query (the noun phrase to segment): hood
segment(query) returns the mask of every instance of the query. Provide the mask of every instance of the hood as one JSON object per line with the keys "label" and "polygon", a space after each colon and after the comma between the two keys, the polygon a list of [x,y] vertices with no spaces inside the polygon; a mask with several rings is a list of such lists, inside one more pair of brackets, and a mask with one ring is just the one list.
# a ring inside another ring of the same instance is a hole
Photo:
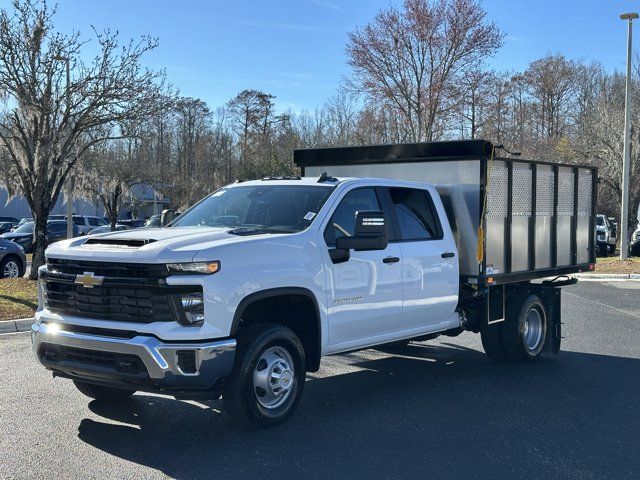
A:
{"label": "hood", "polygon": [[169,228],[147,228],[93,235],[66,240],[53,244],[46,250],[46,255],[56,258],[69,258],[100,261],[128,261],[136,263],[150,263],[191,262],[199,251],[235,242],[250,241],[275,234],[264,234],[248,236],[235,235],[228,233],[233,228],[193,227],[171,227]]}
{"label": "hood", "polygon": [[607,227],[603,225],[601,226],[596,226],[596,231],[599,232],[605,232],[607,231]]}
{"label": "hood", "polygon": [[27,237],[32,237],[33,233],[23,233],[9,232],[4,234],[0,235],[0,238],[11,240],[16,238]]}

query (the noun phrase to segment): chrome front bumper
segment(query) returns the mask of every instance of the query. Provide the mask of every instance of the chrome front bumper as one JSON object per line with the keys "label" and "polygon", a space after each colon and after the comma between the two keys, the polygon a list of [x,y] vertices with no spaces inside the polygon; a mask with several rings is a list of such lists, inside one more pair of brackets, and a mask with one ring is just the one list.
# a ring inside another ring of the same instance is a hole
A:
{"label": "chrome front bumper", "polygon": [[[229,375],[233,367],[236,343],[235,339],[229,339],[199,343],[165,343],[154,337],[141,335],[130,338],[120,338],[65,331],[64,324],[53,327],[48,324],[38,323],[31,326],[31,335],[33,350],[40,363],[59,375],[96,383],[117,384],[118,386],[129,385],[138,389],[178,395],[187,392],[205,392],[214,389],[217,381]],[[84,362],[51,360],[42,354],[48,345],[68,347],[92,351],[137,356],[147,369],[145,373],[134,378],[116,370]],[[195,371],[185,372],[180,368],[178,352],[192,352],[195,360]]]}

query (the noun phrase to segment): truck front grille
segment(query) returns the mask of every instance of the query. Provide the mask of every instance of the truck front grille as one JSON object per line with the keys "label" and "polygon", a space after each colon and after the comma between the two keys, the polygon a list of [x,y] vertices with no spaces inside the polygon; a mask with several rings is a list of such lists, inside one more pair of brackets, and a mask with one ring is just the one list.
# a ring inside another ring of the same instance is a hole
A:
{"label": "truck front grille", "polygon": [[80,275],[88,271],[93,272],[95,275],[109,277],[141,279],[165,279],[168,275],[168,271],[166,265],[162,264],[147,264],[125,263],[102,262],[59,259],[47,258],[47,268],[49,272],[54,272],[73,275]]}
{"label": "truck front grille", "polygon": [[[85,262],[49,259],[47,263],[48,269],[42,276],[44,291],[44,305],[53,312],[67,315],[104,320],[141,323],[176,321],[174,297],[181,294],[202,291],[199,286],[176,287],[167,285],[165,280],[168,275],[164,265],[152,265],[97,262]],[[103,277],[102,284],[89,287],[76,283],[76,276],[81,276],[90,271],[94,276]]]}

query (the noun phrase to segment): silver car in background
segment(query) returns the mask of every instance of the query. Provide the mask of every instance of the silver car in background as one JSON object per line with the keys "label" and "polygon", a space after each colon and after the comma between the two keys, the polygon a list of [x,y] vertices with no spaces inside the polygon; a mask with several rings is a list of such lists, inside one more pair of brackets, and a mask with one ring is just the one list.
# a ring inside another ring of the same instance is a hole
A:
{"label": "silver car in background", "polygon": [[23,276],[25,272],[27,264],[26,256],[23,248],[18,244],[8,240],[0,239],[0,279],[9,278],[18,278]]}

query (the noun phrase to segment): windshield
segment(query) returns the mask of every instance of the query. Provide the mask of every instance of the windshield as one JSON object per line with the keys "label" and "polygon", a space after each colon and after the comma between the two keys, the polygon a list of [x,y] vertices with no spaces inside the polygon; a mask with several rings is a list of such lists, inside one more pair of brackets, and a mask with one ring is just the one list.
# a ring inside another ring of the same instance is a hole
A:
{"label": "windshield", "polygon": [[605,217],[598,216],[597,219],[597,226],[603,226],[605,225],[604,218]]}
{"label": "windshield", "polygon": [[14,230],[14,233],[33,233],[34,229],[34,223],[32,222],[31,222],[23,224]]}
{"label": "windshield", "polygon": [[172,222],[171,227],[201,226],[245,228],[278,233],[292,233],[301,231],[308,227],[332,191],[334,187],[316,186],[275,186],[243,186],[220,189],[196,205]]}

